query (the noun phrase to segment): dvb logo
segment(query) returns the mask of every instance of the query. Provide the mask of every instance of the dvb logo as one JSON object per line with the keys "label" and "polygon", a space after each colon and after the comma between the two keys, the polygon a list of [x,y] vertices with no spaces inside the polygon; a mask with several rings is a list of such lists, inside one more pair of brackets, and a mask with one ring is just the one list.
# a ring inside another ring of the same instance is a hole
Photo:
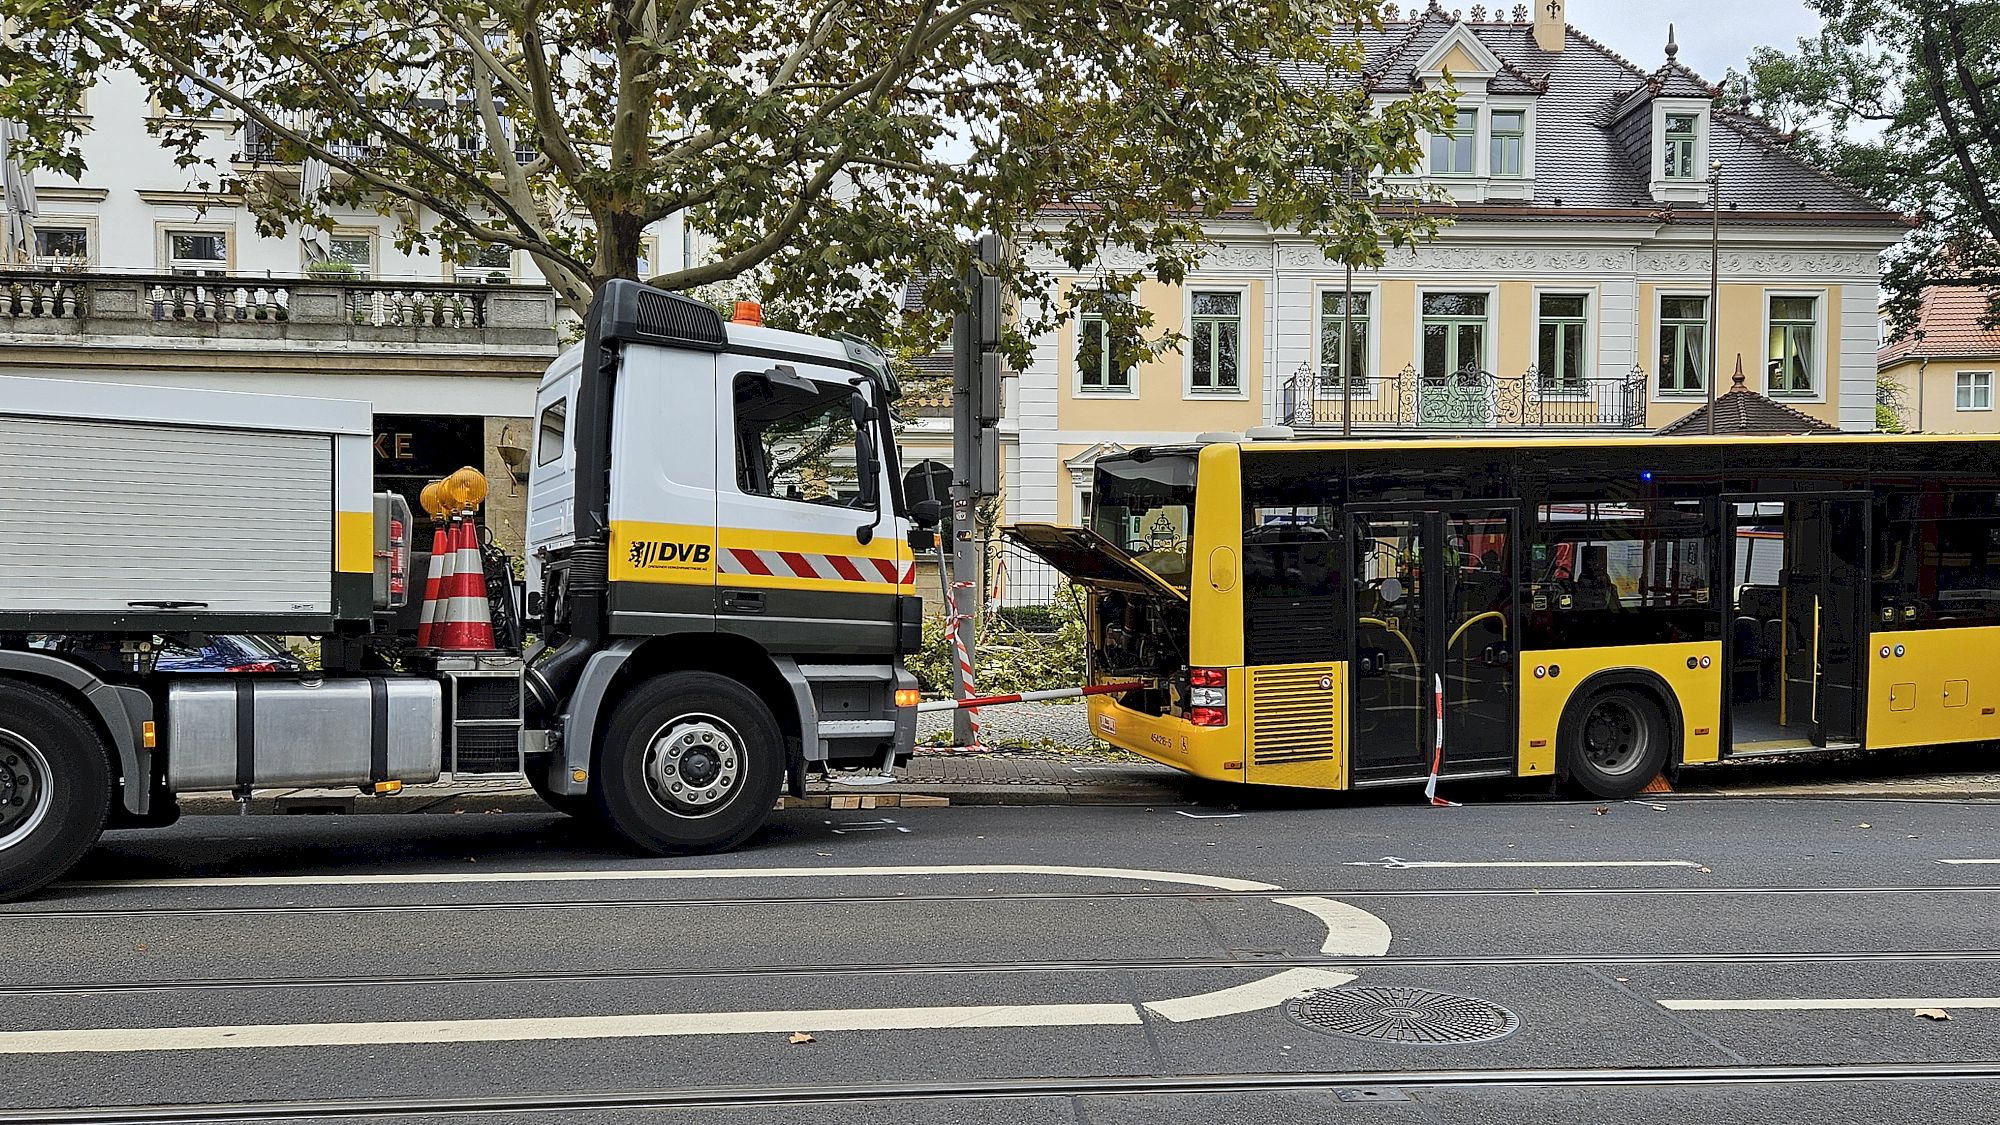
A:
{"label": "dvb logo", "polygon": [[659,541],[634,541],[627,552],[630,563],[636,569],[657,568],[675,568],[707,565],[711,558],[711,547],[706,544]]}

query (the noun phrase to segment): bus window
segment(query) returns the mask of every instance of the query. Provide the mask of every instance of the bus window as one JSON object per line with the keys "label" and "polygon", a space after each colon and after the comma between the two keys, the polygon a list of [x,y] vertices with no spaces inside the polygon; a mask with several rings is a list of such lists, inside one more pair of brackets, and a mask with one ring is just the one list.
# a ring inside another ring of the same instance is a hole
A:
{"label": "bus window", "polygon": [[1193,455],[1167,454],[1140,459],[1129,457],[1108,458],[1097,461],[1090,517],[1092,529],[1133,556],[1137,562],[1182,591],[1189,587],[1196,465]]}
{"label": "bus window", "polygon": [[1960,490],[1886,496],[1878,501],[1874,561],[1876,580],[1875,628],[1946,628],[2000,624],[2000,494],[1990,490]]}
{"label": "bus window", "polygon": [[1243,560],[1246,662],[1252,666],[1342,659],[1342,580],[1338,510],[1330,505],[1313,507],[1259,503],[1253,495],[1244,533]]}
{"label": "bus window", "polygon": [[1711,595],[1712,553],[1697,500],[1553,503],[1540,506],[1529,558],[1529,647],[1536,648],[1591,647],[1715,639],[1720,632]]}

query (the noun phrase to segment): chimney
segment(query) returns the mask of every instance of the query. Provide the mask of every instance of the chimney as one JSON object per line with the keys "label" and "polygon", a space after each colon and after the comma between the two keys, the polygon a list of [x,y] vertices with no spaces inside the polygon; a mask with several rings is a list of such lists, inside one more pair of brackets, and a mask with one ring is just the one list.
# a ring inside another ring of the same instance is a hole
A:
{"label": "chimney", "polygon": [[1533,34],[1536,46],[1544,52],[1559,53],[1564,47],[1566,20],[1566,0],[1535,0]]}

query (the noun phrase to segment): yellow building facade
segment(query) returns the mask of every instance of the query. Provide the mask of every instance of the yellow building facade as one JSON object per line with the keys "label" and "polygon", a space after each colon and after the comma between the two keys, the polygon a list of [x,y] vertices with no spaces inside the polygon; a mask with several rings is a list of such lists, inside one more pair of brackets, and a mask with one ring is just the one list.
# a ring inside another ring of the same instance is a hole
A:
{"label": "yellow building facade", "polygon": [[[1459,117],[1451,132],[1425,138],[1426,168],[1402,187],[1437,186],[1450,195],[1439,239],[1389,252],[1381,267],[1345,272],[1309,241],[1241,215],[1209,223],[1212,246],[1183,283],[1145,282],[1134,297],[1172,345],[1128,370],[1114,370],[1103,324],[1077,315],[1040,337],[1009,392],[1006,519],[1083,521],[1095,458],[1127,448],[1280,424],[1301,435],[1338,433],[1345,417],[1357,433],[1462,432],[1478,429],[1643,436],[1699,407],[1740,368],[1749,388],[1847,431],[1874,429],[1879,254],[1902,233],[1901,220],[1776,148],[1764,123],[1718,108],[1714,90],[1669,56],[1658,70],[1643,72],[1574,28],[1519,9],[1487,19],[1458,19],[1435,6],[1363,33],[1372,96],[1384,101],[1451,76]],[[1062,277],[1050,300],[1070,309],[1073,292],[1144,263],[1112,253],[1093,270],[1069,273],[1025,247],[1031,263]],[[1722,164],[1720,217],[1711,231],[1709,162]],[[1710,310],[1711,233],[1719,235],[1718,296]]]}

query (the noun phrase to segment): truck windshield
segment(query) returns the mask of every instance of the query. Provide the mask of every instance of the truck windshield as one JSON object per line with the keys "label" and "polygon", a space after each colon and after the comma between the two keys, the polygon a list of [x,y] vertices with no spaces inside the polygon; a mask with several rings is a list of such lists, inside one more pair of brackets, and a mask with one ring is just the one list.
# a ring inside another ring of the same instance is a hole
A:
{"label": "truck windshield", "polygon": [[1190,541],[1196,493],[1196,460],[1191,454],[1156,455],[1145,460],[1128,457],[1100,460],[1096,466],[1095,485],[1091,500],[1091,527],[1100,535],[1128,552],[1137,562],[1180,589],[1187,590],[1190,576]]}

